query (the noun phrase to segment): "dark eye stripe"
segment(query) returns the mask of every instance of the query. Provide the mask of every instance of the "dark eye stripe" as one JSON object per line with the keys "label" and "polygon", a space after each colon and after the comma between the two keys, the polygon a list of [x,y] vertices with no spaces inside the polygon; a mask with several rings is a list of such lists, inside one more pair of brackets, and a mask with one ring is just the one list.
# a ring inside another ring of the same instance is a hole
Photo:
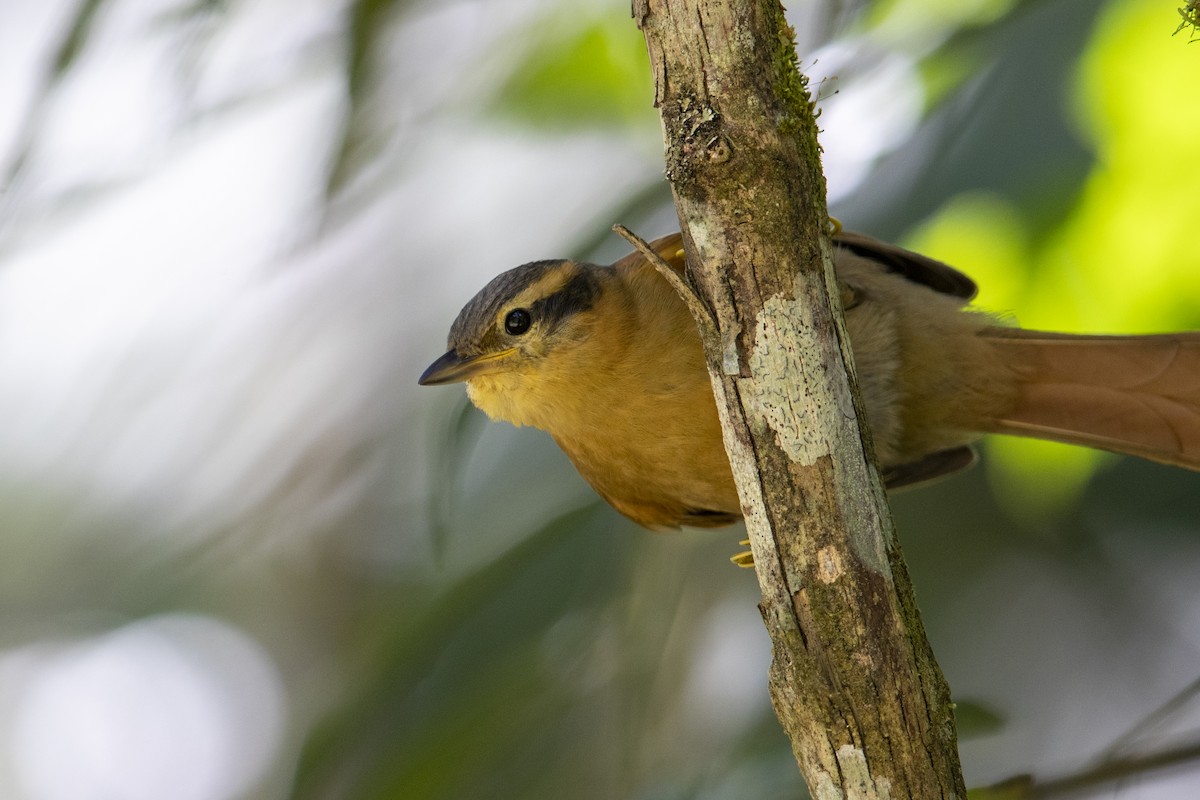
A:
{"label": "dark eye stripe", "polygon": [[565,281],[553,294],[522,306],[530,313],[532,323],[545,331],[553,331],[570,315],[593,307],[599,292],[599,277],[593,272],[597,268],[556,260],[527,263],[497,276],[462,309],[452,325],[448,339],[448,346],[466,353],[479,353],[499,345],[490,338],[504,336],[504,316],[516,307],[514,302],[518,296],[559,270]]}
{"label": "dark eye stripe", "polygon": [[557,292],[531,304],[530,310],[534,318],[551,330],[566,317],[592,307],[598,294],[599,287],[595,278],[587,268],[580,268],[578,272]]}

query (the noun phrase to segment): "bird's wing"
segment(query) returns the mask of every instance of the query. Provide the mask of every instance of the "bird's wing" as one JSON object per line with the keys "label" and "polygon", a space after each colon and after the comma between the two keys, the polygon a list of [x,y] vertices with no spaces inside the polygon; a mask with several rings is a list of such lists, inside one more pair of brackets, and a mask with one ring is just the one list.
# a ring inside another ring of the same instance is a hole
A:
{"label": "bird's wing", "polygon": [[[682,275],[686,265],[681,234],[677,232],[652,241],[649,245],[665,262]],[[645,262],[645,258],[639,251],[634,251],[615,262],[612,266],[620,272],[639,266]]]}
{"label": "bird's wing", "polygon": [[[848,231],[841,231],[833,237],[833,242],[877,263],[886,269],[941,293],[969,300],[975,296],[977,288],[971,279],[946,264],[859,233]],[[681,234],[674,233],[649,242],[650,247],[682,275],[686,265]],[[634,267],[644,262],[644,256],[635,251],[618,260],[613,266],[620,270]]]}
{"label": "bird's wing", "polygon": [[976,285],[971,279],[946,264],[896,246],[882,242],[867,235],[844,230],[833,236],[834,244],[878,263],[891,272],[897,273],[912,281],[926,286],[938,292],[967,300],[973,299],[977,291]]}
{"label": "bird's wing", "polygon": [[885,486],[890,490],[926,483],[938,478],[949,475],[971,466],[975,460],[975,451],[969,446],[962,446],[932,453],[913,461],[881,469]]}

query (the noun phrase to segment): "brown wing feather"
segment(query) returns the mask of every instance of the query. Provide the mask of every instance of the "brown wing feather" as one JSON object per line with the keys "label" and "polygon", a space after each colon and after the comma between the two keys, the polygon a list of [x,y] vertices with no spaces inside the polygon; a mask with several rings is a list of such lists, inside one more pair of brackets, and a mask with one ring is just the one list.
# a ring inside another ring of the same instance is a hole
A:
{"label": "brown wing feather", "polygon": [[[681,233],[677,232],[648,242],[649,246],[672,267],[682,275],[686,266]],[[641,266],[647,263],[645,258],[640,252],[635,250],[613,263],[612,267],[619,271],[623,271]]]}
{"label": "brown wing feather", "polygon": [[890,490],[894,490],[920,484],[924,484],[970,467],[977,458],[974,451],[969,445],[935,452],[914,461],[883,469],[882,476],[886,487]]}
{"label": "brown wing feather", "polygon": [[[944,294],[969,300],[975,296],[978,288],[972,280],[957,270],[941,262],[857,232],[843,230],[833,236],[834,245],[849,249],[884,266],[888,271],[902,275],[908,279]],[[650,247],[681,274],[686,265],[681,234],[677,232],[649,242]],[[636,250],[612,264],[619,270],[640,265],[645,259]]]}
{"label": "brown wing feather", "polygon": [[976,284],[969,278],[957,270],[941,262],[888,243],[883,242],[863,234],[844,230],[833,236],[834,245],[846,248],[884,266],[888,271],[902,275],[912,281],[926,286],[940,293],[961,298],[965,301],[972,299],[977,292]]}

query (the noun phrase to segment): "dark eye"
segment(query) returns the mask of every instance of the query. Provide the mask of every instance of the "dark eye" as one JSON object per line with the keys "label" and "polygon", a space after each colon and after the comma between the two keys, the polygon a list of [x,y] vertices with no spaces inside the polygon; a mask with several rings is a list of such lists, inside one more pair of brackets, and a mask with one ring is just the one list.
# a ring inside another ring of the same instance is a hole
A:
{"label": "dark eye", "polygon": [[524,333],[529,329],[531,322],[531,317],[529,312],[524,309],[516,309],[511,311],[505,316],[504,327],[507,333],[511,335],[519,335]]}

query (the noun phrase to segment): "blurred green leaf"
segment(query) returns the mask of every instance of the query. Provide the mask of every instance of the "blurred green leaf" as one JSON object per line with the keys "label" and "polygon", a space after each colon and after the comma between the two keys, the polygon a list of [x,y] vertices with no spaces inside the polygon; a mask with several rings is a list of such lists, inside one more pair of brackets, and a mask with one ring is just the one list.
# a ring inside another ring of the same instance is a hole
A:
{"label": "blurred green leaf", "polygon": [[71,67],[87,42],[89,35],[98,12],[105,6],[105,0],[81,0],[69,26],[52,59],[51,75],[56,80],[66,73]]}
{"label": "blurred green leaf", "polygon": [[542,771],[527,762],[506,782],[496,777],[520,755],[571,745],[554,733],[566,701],[542,657],[542,638],[550,627],[571,609],[603,608],[603,599],[622,572],[623,556],[602,529],[612,517],[593,505],[555,519],[508,554],[423,603],[411,586],[380,602],[373,620],[364,620],[359,648],[362,680],[348,703],[310,738],[300,768],[295,798],[329,798],[331,786],[341,787],[335,796],[367,800],[374,798],[532,797],[512,788]]}
{"label": "blurred green leaf", "polygon": [[409,0],[355,0],[346,12],[345,29],[345,55],[344,80],[348,109],[343,118],[341,131],[328,173],[325,196],[332,198],[339,194],[380,151],[385,138],[383,132],[376,129],[371,118],[371,89],[376,77],[376,59],[392,31],[392,24],[401,9],[409,5]]}
{"label": "blurred green leaf", "polygon": [[439,431],[436,444],[432,449],[434,462],[429,470],[434,476],[432,489],[427,497],[435,561],[440,563],[446,554],[447,541],[454,531],[455,509],[460,501],[461,476],[465,473],[467,464],[488,422],[487,418],[470,403],[464,394],[460,394],[454,402],[453,409]]}
{"label": "blurred green leaf", "polygon": [[954,714],[960,738],[967,738],[984,735],[998,731],[1005,725],[1004,716],[981,703],[968,700],[956,700],[954,704]]}
{"label": "blurred green leaf", "polygon": [[643,37],[627,16],[623,14],[588,20],[572,31],[562,24],[547,23],[522,58],[521,63],[497,94],[493,107],[497,113],[535,127],[583,127],[620,125],[654,118],[648,111],[654,93]]}
{"label": "blurred green leaf", "polygon": [[886,29],[900,29],[923,28],[928,30],[931,26],[950,29],[985,25],[999,20],[1012,9],[1018,0],[882,0],[874,4],[871,15],[875,27]]}
{"label": "blurred green leaf", "polygon": [[968,789],[968,800],[1027,800],[1034,796],[1033,781],[1030,776],[1022,775],[991,786]]}

